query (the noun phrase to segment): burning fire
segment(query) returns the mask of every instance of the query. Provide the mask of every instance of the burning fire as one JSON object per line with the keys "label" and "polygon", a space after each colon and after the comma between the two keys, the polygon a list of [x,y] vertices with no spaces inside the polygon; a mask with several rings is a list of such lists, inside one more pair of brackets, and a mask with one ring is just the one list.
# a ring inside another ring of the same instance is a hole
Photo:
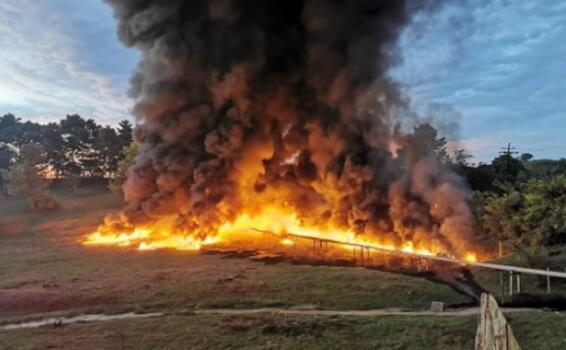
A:
{"label": "burning fire", "polygon": [[181,250],[200,250],[203,245],[209,245],[217,242],[217,238],[208,238],[201,240],[191,236],[185,236],[172,233],[165,231],[161,231],[157,234],[154,230],[147,228],[138,228],[130,233],[123,232],[117,233],[107,233],[95,232],[87,236],[84,242],[85,245],[111,245],[123,247],[137,246],[138,250],[148,250],[165,249],[167,248]]}
{"label": "burning fire", "polygon": [[[199,238],[193,235],[179,233],[158,224],[153,227],[145,227],[137,228],[131,232],[107,232],[97,231],[87,236],[83,243],[87,245],[100,245],[126,247],[135,247],[140,250],[172,249],[190,251],[198,251],[204,247],[213,245],[228,246],[237,242],[250,242],[261,236],[262,240],[269,237],[268,233],[272,233],[271,238],[276,243],[286,247],[293,247],[296,243],[293,238],[321,239],[339,243],[362,245],[384,251],[401,251],[405,253],[427,256],[435,256],[442,255],[443,251],[437,247],[415,246],[414,242],[408,241],[399,246],[392,243],[360,236],[350,230],[343,230],[333,227],[323,228],[303,225],[297,215],[293,211],[270,207],[255,215],[244,213],[239,216],[232,222],[228,222],[221,226],[214,237]],[[465,261],[475,262],[477,259],[475,253],[470,252],[464,256]]]}
{"label": "burning fire", "polygon": [[477,255],[474,253],[470,252],[465,255],[464,260],[468,261],[469,262],[477,262]]}
{"label": "burning fire", "polygon": [[119,215],[106,218],[105,225],[85,239],[84,244],[134,247],[141,250],[169,249],[199,250],[207,246],[267,250],[280,249],[291,255],[308,254],[308,244],[324,246],[324,254],[355,254],[363,259],[367,250],[449,258],[474,260],[474,216],[468,205],[469,190],[464,180],[438,159],[435,145],[441,135],[428,122],[409,128],[403,116],[408,112],[397,83],[387,74],[397,61],[388,53],[405,27],[423,6],[409,6],[406,0],[371,3],[351,1],[294,1],[291,7],[285,1],[232,2],[192,0],[196,6],[184,6],[189,1],[132,1],[106,0],[114,7],[120,28],[134,28],[119,35],[129,47],[140,49],[143,60],[132,82],[138,151],[128,171],[124,189],[125,208]]}

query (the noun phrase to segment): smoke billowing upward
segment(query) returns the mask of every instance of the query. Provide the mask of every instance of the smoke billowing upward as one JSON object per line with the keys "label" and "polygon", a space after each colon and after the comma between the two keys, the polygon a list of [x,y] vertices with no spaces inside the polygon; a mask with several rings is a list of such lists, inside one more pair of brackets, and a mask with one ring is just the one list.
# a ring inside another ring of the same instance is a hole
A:
{"label": "smoke billowing upward", "polygon": [[405,106],[396,86],[385,74],[395,62],[392,52],[400,32],[415,12],[428,10],[423,1],[381,0],[298,0],[276,1],[229,0],[108,0],[115,10],[121,41],[142,51],[142,60],[132,80],[132,94],[136,101],[138,154],[124,187],[127,206],[119,220],[107,222],[107,226],[145,225],[166,218],[179,230],[204,237],[243,212],[256,212],[273,203],[293,209],[305,223],[353,229],[361,235],[386,237],[390,241],[433,242],[448,251],[460,254],[467,249],[472,233],[471,215],[466,203],[466,187],[461,178],[443,167],[434,154],[435,129],[424,124],[408,134],[398,128]]}

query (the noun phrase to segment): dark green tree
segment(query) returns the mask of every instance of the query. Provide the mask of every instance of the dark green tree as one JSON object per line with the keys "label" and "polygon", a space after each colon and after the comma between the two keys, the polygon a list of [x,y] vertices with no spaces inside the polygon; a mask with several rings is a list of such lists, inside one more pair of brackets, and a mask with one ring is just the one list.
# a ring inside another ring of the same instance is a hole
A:
{"label": "dark green tree", "polygon": [[0,168],[8,168],[19,150],[26,144],[41,144],[46,152],[46,163],[51,176],[70,179],[76,190],[82,178],[91,177],[113,177],[123,156],[123,150],[131,144],[133,129],[132,125],[127,119],[120,122],[118,128],[104,127],[98,124],[93,119],[86,119],[76,114],[68,115],[58,123],[39,124],[32,122],[23,122],[12,114],[7,114],[0,117]]}
{"label": "dark green tree", "polygon": [[127,147],[129,147],[133,140],[133,127],[131,123],[127,120],[122,120],[119,124],[117,131],[119,142],[120,148],[123,149]]}
{"label": "dark green tree", "polygon": [[0,143],[0,169],[2,169],[7,170],[12,164],[12,163],[16,156],[16,153],[14,149],[9,145]]}
{"label": "dark green tree", "polygon": [[534,156],[530,153],[524,153],[518,158],[522,161],[521,162],[525,163],[528,162],[534,158]]}
{"label": "dark green tree", "polygon": [[3,196],[8,194],[9,180],[10,174],[9,176],[9,171],[6,169],[0,169],[0,200],[1,202]]}
{"label": "dark green tree", "polygon": [[19,134],[20,134],[21,124],[20,120],[13,115],[9,113],[4,115],[0,117],[0,143],[9,144],[14,144]]}
{"label": "dark green tree", "polygon": [[70,179],[72,183],[74,191],[77,191],[82,177],[95,176],[100,173],[100,161],[98,158],[98,154],[94,146],[100,127],[91,119],[86,120],[79,115],[67,115],[60,123],[61,133],[63,141],[64,162],[60,165],[64,177]]}
{"label": "dark green tree", "polygon": [[566,159],[563,158],[558,160],[542,159],[534,159],[524,163],[525,170],[522,176],[525,180],[530,178],[539,179],[550,179],[559,175],[566,175]]}
{"label": "dark green tree", "polygon": [[64,170],[64,164],[66,163],[65,144],[61,128],[58,123],[50,123],[41,127],[41,142],[47,153],[47,161],[55,177],[59,179]]}
{"label": "dark green tree", "polygon": [[524,170],[524,166],[520,160],[511,156],[503,154],[495,158],[491,163],[492,171],[495,180],[501,182],[508,182],[515,183],[520,172]]}
{"label": "dark green tree", "polygon": [[517,185],[509,183],[499,185],[500,189],[499,193],[489,192],[476,192],[474,198],[474,205],[479,226],[483,232],[492,238],[506,242],[516,248],[522,249],[533,248],[562,244],[566,244],[566,175],[560,175],[548,180],[532,179],[524,183]]}
{"label": "dark green tree", "polygon": [[42,146],[35,144],[26,144],[21,147],[18,161],[14,164],[10,170],[10,192],[17,194],[20,193],[26,197],[30,209],[35,210],[54,210],[59,208],[60,206],[56,199],[50,192],[48,188],[49,183],[46,178],[47,168],[46,158],[47,154],[45,150]]}
{"label": "dark green tree", "polygon": [[97,158],[99,162],[100,170],[99,176],[107,176],[112,178],[118,169],[118,165],[122,157],[123,148],[120,141],[119,136],[115,129],[107,126],[100,129],[96,139],[94,147],[97,152]]}

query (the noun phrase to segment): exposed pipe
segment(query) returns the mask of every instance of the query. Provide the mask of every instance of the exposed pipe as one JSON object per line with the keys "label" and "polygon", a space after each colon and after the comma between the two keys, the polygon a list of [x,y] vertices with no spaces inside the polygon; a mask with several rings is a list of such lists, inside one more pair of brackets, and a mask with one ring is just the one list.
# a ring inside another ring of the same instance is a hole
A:
{"label": "exposed pipe", "polygon": [[473,262],[449,257],[429,255],[403,251],[399,249],[389,249],[369,244],[365,244],[318,237],[291,233],[287,233],[280,235],[265,230],[253,229],[258,232],[274,235],[281,237],[287,237],[313,240],[351,247],[377,251],[390,254],[402,255],[449,263],[453,264],[491,269],[502,271],[512,272],[551,277],[562,278],[566,278],[566,272],[536,269],[509,265],[479,262]]}

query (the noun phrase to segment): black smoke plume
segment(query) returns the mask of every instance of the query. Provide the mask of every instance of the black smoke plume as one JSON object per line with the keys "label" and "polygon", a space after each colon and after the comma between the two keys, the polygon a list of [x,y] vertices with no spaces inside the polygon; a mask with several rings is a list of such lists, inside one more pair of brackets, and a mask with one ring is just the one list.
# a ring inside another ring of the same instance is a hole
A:
{"label": "black smoke plume", "polygon": [[387,71],[396,63],[395,45],[400,32],[416,13],[431,10],[429,1],[391,0],[296,0],[274,1],[240,0],[106,0],[113,6],[119,25],[119,36],[124,43],[141,51],[142,59],[132,81],[131,93],[136,102],[134,110],[138,124],[135,136],[140,149],[124,187],[127,205],[119,220],[107,220],[106,227],[131,227],[169,218],[177,230],[202,237],[213,234],[218,227],[244,211],[254,213],[271,204],[293,208],[305,223],[353,229],[360,235],[379,236],[398,243],[407,240],[432,243],[451,253],[462,254],[469,248],[473,231],[471,216],[466,200],[468,194],[464,181],[441,164],[434,153],[436,130],[424,124],[407,133],[399,128],[406,108],[397,86],[387,77]]}

